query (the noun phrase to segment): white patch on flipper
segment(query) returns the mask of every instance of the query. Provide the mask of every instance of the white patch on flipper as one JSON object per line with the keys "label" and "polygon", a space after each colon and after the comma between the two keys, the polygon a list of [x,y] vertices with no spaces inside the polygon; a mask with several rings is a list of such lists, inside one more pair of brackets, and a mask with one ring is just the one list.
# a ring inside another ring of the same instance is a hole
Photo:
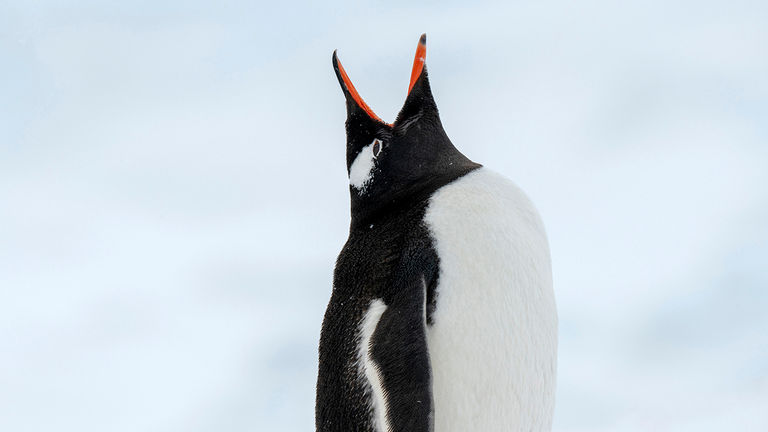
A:
{"label": "white patch on flipper", "polygon": [[524,193],[510,181],[485,168],[480,168],[441,188],[432,195],[425,217],[440,261],[440,271],[436,293],[436,308],[432,315],[433,323],[426,331],[433,378],[434,430],[442,432],[462,432],[474,430],[489,432],[550,432],[554,406],[557,346],[557,320],[551,274],[549,251],[543,225],[536,210]]}
{"label": "white patch on flipper", "polygon": [[376,138],[372,143],[365,147],[360,151],[350,167],[349,179],[351,185],[357,189],[360,193],[364,193],[367,185],[372,179],[373,175],[373,170],[375,166],[374,162],[377,156],[372,149],[377,142],[379,142],[379,148],[381,148],[382,142]]}
{"label": "white patch on flipper", "polygon": [[370,391],[374,428],[375,432],[390,432],[391,428],[387,416],[387,403],[381,375],[379,368],[370,356],[371,340],[373,334],[383,314],[387,308],[386,304],[380,299],[375,299],[371,303],[364,317],[360,327],[360,342],[358,358],[358,369],[359,373],[367,382]]}

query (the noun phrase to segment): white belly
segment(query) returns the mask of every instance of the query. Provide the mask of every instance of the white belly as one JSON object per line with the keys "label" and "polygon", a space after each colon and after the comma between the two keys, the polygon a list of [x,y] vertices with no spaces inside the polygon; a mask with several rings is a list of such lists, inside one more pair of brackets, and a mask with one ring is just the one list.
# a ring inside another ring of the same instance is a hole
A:
{"label": "white belly", "polygon": [[557,318],[552,283],[550,258],[545,232],[538,213],[523,192],[507,179],[483,167],[436,191],[424,217],[435,240],[441,268],[437,293],[437,305],[427,337],[432,369],[435,424],[435,432],[468,431],[551,431],[555,389],[557,338]]}

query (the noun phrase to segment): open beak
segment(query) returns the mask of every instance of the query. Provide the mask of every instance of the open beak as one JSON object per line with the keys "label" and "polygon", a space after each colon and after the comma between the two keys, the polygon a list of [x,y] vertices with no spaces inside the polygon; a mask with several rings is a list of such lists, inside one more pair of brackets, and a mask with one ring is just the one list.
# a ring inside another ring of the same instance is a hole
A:
{"label": "open beak", "polygon": [[[345,90],[358,106],[372,119],[387,125],[392,126],[392,124],[386,123],[378,116],[374,112],[365,102],[354,86],[338,58],[336,50],[333,54],[333,65]],[[423,73],[426,57],[426,34],[422,34],[419,41],[415,55],[408,91],[408,95],[416,83]]]}

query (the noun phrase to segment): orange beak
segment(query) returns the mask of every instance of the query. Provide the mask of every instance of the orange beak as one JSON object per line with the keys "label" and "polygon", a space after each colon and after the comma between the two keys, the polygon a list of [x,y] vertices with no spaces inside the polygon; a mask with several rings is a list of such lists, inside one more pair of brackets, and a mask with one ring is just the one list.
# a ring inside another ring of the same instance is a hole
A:
{"label": "orange beak", "polygon": [[373,111],[365,102],[359,94],[355,88],[338,58],[334,50],[334,57],[336,60],[340,74],[348,91],[356,103],[361,108],[373,119],[386,124],[381,118],[376,115]]}
{"label": "orange beak", "polygon": [[426,57],[426,34],[422,34],[419,41],[416,52],[413,65],[412,70],[408,92],[409,94],[418,79],[421,75],[425,63]]}
{"label": "orange beak", "polygon": [[[389,126],[393,125],[385,122],[375,114],[371,108],[367,105],[354,86],[337,56],[336,51],[334,51],[333,56],[334,63],[337,67],[340,76],[347,91],[356,103],[370,118]],[[422,34],[418,44],[415,56],[408,90],[409,95],[415,84],[423,73],[426,57],[426,34]]]}

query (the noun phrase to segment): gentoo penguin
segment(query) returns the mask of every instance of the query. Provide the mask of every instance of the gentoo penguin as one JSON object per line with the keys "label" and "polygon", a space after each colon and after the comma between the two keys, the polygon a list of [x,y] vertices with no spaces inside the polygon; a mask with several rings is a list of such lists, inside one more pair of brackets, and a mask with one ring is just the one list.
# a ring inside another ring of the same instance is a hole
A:
{"label": "gentoo penguin", "polygon": [[332,292],[321,330],[316,406],[316,430],[324,432],[388,432],[551,431],[555,392],[557,321],[547,240],[539,214],[524,193],[509,180],[468,159],[454,147],[443,128],[431,90],[425,65],[426,35],[422,35],[417,49],[406,100],[394,123],[383,122],[360,97],[334,52],[332,63],[346,100],[346,157],[351,193],[351,220],[349,236],[336,262]]}

